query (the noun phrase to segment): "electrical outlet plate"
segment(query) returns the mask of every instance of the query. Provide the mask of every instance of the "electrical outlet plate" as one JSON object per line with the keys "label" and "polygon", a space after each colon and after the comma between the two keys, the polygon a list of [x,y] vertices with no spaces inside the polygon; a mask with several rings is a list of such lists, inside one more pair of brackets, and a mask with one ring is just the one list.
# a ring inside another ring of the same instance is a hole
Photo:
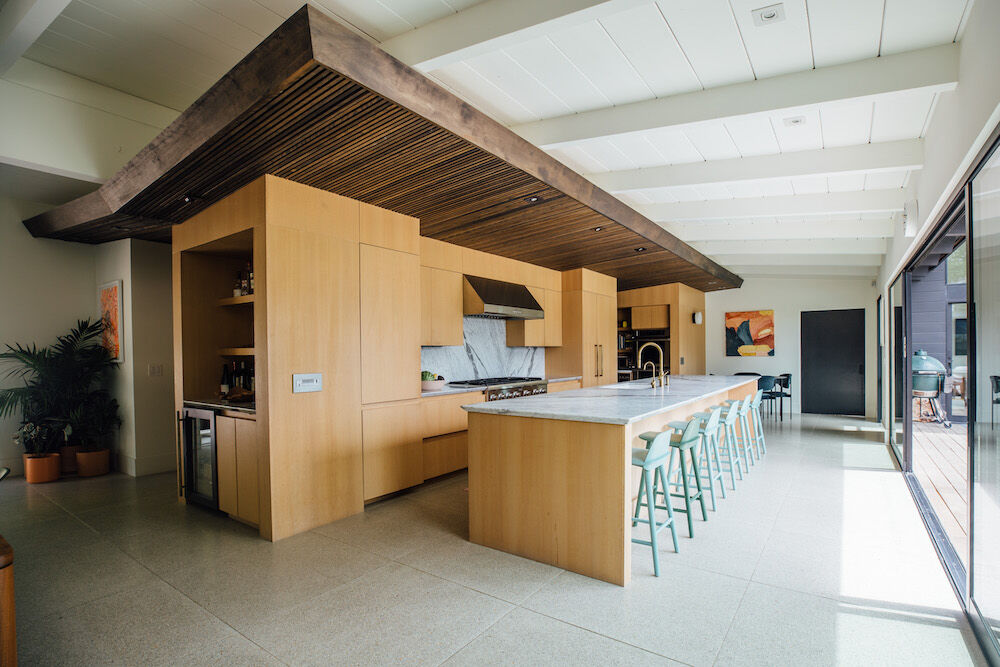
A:
{"label": "electrical outlet plate", "polygon": [[292,389],[293,393],[309,393],[322,391],[323,385],[323,378],[322,373],[304,373],[300,374],[293,374],[293,384]]}

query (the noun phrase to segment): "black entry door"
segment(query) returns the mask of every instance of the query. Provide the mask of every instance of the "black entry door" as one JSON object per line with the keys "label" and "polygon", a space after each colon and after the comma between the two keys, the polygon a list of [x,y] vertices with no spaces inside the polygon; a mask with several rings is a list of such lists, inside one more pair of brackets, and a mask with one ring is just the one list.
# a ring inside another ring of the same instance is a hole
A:
{"label": "black entry door", "polygon": [[854,415],[865,415],[865,309],[849,309],[845,310],[808,311],[801,312],[802,412],[808,413]]}

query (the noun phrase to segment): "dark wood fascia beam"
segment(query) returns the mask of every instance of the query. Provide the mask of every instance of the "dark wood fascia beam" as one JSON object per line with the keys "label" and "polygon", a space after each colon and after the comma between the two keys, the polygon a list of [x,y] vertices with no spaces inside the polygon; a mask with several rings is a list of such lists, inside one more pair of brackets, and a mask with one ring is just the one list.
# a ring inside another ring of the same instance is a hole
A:
{"label": "dark wood fascia beam", "polygon": [[371,43],[347,29],[314,7],[308,6],[314,56],[319,64],[350,78],[364,87],[417,113],[440,127],[498,157],[590,208],[698,267],[728,285],[739,286],[743,281],[737,276],[629,207],[526,140]]}
{"label": "dark wood fascia beam", "polygon": [[[33,235],[54,235],[66,232],[89,221],[115,213],[245,112],[260,101],[276,94],[296,80],[313,63],[309,27],[310,15],[305,5],[289,18],[180,115],[122,168],[95,192],[27,220],[25,224]],[[99,213],[95,194],[99,197],[104,207]]]}

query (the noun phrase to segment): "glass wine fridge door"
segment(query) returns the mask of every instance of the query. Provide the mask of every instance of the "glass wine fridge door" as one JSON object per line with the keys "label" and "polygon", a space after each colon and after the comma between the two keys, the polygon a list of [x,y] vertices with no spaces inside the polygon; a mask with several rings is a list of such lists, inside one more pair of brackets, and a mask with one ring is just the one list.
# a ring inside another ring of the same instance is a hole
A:
{"label": "glass wine fridge door", "polygon": [[183,421],[185,448],[185,465],[186,497],[189,502],[194,502],[218,509],[216,463],[216,448],[215,413],[210,410],[188,408],[184,410]]}

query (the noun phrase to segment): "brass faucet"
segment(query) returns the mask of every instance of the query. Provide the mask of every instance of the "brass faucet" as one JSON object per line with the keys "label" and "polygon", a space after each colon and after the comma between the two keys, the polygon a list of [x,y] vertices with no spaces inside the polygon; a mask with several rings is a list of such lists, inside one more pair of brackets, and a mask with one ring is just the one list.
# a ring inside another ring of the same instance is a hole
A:
{"label": "brass faucet", "polygon": [[[654,375],[651,384],[651,388],[655,388],[658,384],[661,387],[669,387],[669,373],[665,370],[664,357],[664,352],[661,346],[654,342],[648,341],[639,347],[637,354],[637,363],[641,363],[641,358],[643,350],[649,346],[653,347],[659,352],[660,366],[660,371],[658,375],[656,372],[656,367],[654,363]],[[645,370],[646,364],[643,364],[642,369]],[[653,363],[652,361],[646,363]]]}

